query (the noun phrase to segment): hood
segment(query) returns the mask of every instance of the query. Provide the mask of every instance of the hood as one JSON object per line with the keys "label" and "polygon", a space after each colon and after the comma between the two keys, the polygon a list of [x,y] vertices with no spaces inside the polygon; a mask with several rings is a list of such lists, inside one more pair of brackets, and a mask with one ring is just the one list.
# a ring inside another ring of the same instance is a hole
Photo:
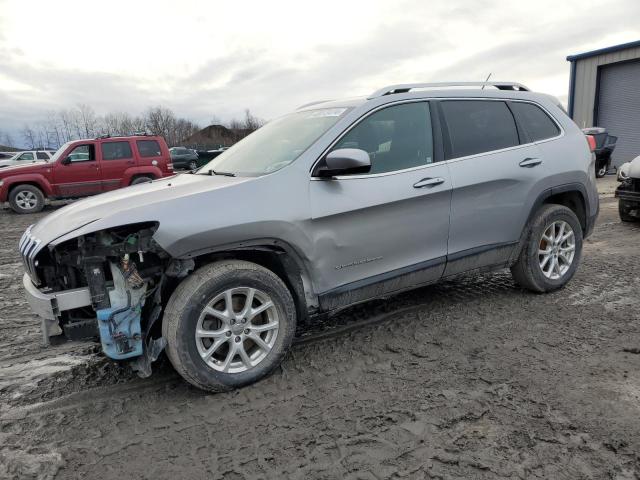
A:
{"label": "hood", "polygon": [[41,245],[57,244],[75,236],[116,226],[142,222],[161,221],[167,217],[169,211],[174,212],[178,204],[184,209],[184,214],[189,214],[189,205],[197,205],[204,200],[198,197],[210,197],[217,190],[227,189],[232,186],[252,180],[252,178],[182,174],[177,176],[165,178],[151,182],[132,186],[77,201],[54,212],[35,224],[30,234],[41,241]]}
{"label": "hood", "polygon": [[630,162],[627,173],[628,176],[634,178],[640,178],[640,156],[638,156]]}
{"label": "hood", "polygon": [[[24,165],[18,165],[12,164],[6,167],[0,168],[0,178],[5,178],[9,176],[17,174],[30,173],[42,173],[51,167],[46,161],[35,161]],[[7,163],[1,163],[4,161],[0,161],[0,166],[9,164]]]}

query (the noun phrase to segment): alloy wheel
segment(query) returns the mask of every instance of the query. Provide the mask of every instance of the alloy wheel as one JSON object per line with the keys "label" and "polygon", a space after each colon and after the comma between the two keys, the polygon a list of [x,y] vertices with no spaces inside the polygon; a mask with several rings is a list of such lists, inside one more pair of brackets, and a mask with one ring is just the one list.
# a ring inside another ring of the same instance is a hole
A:
{"label": "alloy wheel", "polygon": [[242,373],[256,366],[265,359],[273,347],[278,336],[279,322],[278,312],[272,299],[263,291],[248,286],[229,289],[215,296],[203,309],[196,325],[195,338],[197,349],[203,361],[212,369],[225,373]]}
{"label": "alloy wheel", "polygon": [[16,195],[15,200],[16,203],[21,209],[28,210],[35,208],[38,202],[38,200],[36,196],[33,192],[24,190],[26,191],[21,191]]}
{"label": "alloy wheel", "polygon": [[575,235],[573,230],[567,222],[560,220],[551,223],[544,231],[540,240],[539,245],[538,256],[539,264],[543,274],[549,279],[556,280],[565,275],[572,265],[575,255],[576,248],[575,243]]}

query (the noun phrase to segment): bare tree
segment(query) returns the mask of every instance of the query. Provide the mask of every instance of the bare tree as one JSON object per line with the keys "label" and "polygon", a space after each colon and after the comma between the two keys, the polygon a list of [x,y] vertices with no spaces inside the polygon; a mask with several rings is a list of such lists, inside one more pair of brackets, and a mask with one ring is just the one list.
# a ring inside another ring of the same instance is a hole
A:
{"label": "bare tree", "polygon": [[149,108],[145,115],[145,121],[147,130],[153,134],[163,136],[169,145],[175,145],[176,140],[175,137],[174,127],[176,120],[174,113],[170,109],[160,106]]}
{"label": "bare tree", "polygon": [[245,113],[245,118],[243,124],[243,128],[251,133],[259,128],[264,125],[265,121],[251,114],[250,110],[246,108]]}
{"label": "bare tree", "polygon": [[54,110],[47,112],[46,126],[48,133],[49,138],[47,147],[53,147],[58,148],[64,143],[62,140],[61,129],[59,124],[59,120],[58,116]]}
{"label": "bare tree", "polygon": [[10,134],[6,133],[2,136],[3,140],[2,142],[5,146],[10,147],[15,147],[12,136]]}
{"label": "bare tree", "polygon": [[95,136],[96,124],[96,118],[95,113],[92,107],[88,105],[84,104],[78,104],[77,108],[77,112],[82,131],[85,138],[90,138]]}
{"label": "bare tree", "polygon": [[22,131],[22,135],[26,144],[28,148],[32,149],[35,148],[37,141],[37,135],[35,131],[28,125],[24,125]]}

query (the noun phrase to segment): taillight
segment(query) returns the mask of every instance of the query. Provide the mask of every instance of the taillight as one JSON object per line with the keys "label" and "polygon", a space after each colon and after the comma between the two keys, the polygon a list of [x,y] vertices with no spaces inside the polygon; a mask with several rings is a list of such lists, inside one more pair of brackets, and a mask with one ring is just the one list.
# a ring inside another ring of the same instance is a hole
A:
{"label": "taillight", "polygon": [[173,164],[171,163],[167,163],[167,170],[173,170]]}
{"label": "taillight", "polygon": [[591,152],[594,152],[596,149],[596,141],[594,136],[592,135],[586,135],[586,138]]}

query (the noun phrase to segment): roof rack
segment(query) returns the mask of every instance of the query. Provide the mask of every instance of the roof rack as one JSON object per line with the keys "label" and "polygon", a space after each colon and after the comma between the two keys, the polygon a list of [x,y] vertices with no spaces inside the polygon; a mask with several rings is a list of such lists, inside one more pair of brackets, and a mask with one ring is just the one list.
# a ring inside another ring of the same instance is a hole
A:
{"label": "roof rack", "polygon": [[304,104],[296,108],[298,109],[295,110],[300,110],[304,108],[318,104],[323,103],[330,101],[331,100],[318,100],[320,101],[315,101]]}
{"label": "roof rack", "polygon": [[493,81],[491,82],[446,82],[428,83],[400,84],[387,86],[376,91],[369,95],[367,99],[371,99],[391,94],[404,93],[414,89],[440,88],[447,87],[480,87],[484,90],[484,87],[494,87],[500,90],[527,91],[531,90],[520,83],[512,82],[499,82]]}
{"label": "roof rack", "polygon": [[152,134],[145,132],[133,132],[132,134],[126,135],[114,135],[106,134],[95,137],[95,140],[107,139],[112,138],[118,138],[136,136],[153,136]]}

